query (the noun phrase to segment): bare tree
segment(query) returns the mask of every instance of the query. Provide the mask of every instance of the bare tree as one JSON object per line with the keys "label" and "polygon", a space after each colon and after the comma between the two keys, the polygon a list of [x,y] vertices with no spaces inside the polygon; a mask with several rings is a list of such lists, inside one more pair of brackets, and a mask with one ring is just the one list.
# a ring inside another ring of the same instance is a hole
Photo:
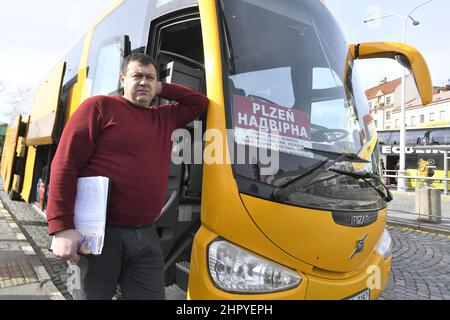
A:
{"label": "bare tree", "polygon": [[31,88],[24,86],[19,86],[5,83],[5,81],[0,81],[0,123],[6,123],[11,124],[16,118],[19,114],[26,115],[30,114],[31,108]]}

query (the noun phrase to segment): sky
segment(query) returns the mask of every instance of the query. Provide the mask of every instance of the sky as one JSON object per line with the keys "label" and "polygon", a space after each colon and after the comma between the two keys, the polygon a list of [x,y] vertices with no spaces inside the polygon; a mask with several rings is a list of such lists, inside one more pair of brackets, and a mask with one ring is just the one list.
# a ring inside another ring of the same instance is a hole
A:
{"label": "sky", "polygon": [[13,123],[18,114],[26,115],[30,113],[34,92],[38,83],[47,73],[81,37],[88,26],[92,23],[93,19],[114,1],[110,0],[85,0],[67,1],[45,0],[36,1],[28,0],[0,0],[0,35],[1,39],[0,50],[0,123]]}
{"label": "sky", "polygon": [[[324,0],[340,25],[349,43],[355,43],[381,41],[403,42],[404,24],[400,17],[395,16],[379,19],[374,23],[366,24],[362,21],[368,18],[373,18],[393,14],[405,17],[417,6],[425,2],[425,0]],[[442,86],[450,79],[450,38],[448,20],[450,9],[450,0],[434,0],[418,8],[410,15],[421,24],[412,26],[412,21],[408,19],[406,34],[406,42],[420,51],[427,63],[430,71],[433,85]],[[395,61],[388,59],[372,59],[358,62],[359,76],[365,89],[376,85],[385,76],[390,80],[401,77],[402,69]]]}
{"label": "sky", "polygon": [[19,85],[23,84],[34,85],[47,73],[82,36],[88,27],[101,12],[115,2],[114,0],[76,0],[72,1],[56,0],[0,0],[0,33],[1,37],[0,64],[0,81],[7,81]]}
{"label": "sky", "polygon": [[[0,0],[0,33],[1,37],[0,58],[0,81],[11,86],[30,86],[33,91],[37,83],[64,55],[83,34],[95,17],[112,4],[116,0],[74,0],[70,1],[56,0]],[[355,43],[373,41],[403,41],[403,22],[397,16],[380,20],[370,25],[362,23],[365,18],[394,13],[404,16],[424,0],[324,0],[338,21],[349,43]],[[450,77],[450,45],[447,19],[450,12],[450,0],[434,0],[415,11],[412,16],[421,23],[417,27],[408,22],[407,35],[407,42],[421,51],[428,63],[434,85],[443,85]],[[358,63],[360,78],[365,89],[377,85],[380,79],[386,77],[390,80],[401,76],[401,69],[396,62],[384,59],[380,60],[363,61]]]}

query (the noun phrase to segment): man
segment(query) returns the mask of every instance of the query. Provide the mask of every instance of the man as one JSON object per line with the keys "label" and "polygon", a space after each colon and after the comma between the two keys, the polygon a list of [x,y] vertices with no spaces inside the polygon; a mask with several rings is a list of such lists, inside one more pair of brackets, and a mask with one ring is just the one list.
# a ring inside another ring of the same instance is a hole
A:
{"label": "man", "polygon": [[[381,157],[380,162],[380,166],[381,172],[380,172],[382,177],[386,174],[385,170],[386,170],[384,161]],[[384,180],[385,185],[388,186],[390,185],[390,182],[389,177],[385,177]]]}
{"label": "man", "polygon": [[[397,175],[397,177],[400,173],[399,174],[400,164],[398,159],[396,163],[394,170],[395,168],[395,175]],[[395,184],[398,185],[398,179],[396,178],[394,178]]]}
{"label": "man", "polygon": [[[74,206],[78,177],[105,176],[111,179],[111,186],[104,245],[102,254],[81,256],[80,265],[84,298],[91,299],[111,299],[115,293],[117,284],[120,284],[124,299],[165,299],[164,289],[163,258],[158,236],[153,223],[161,210],[166,196],[172,145],[171,134],[176,128],[183,127],[205,111],[209,100],[199,92],[181,85],[161,83],[157,81],[156,64],[152,58],[143,54],[133,54],[124,59],[120,80],[124,88],[124,96],[98,96],[90,98],[83,102],[67,123],[51,166],[50,186],[47,212],[48,232],[54,235],[53,252],[58,256],[78,263],[80,257],[77,252],[81,237],[74,227]],[[149,105],[156,95],[176,103],[167,105],[153,106]]]}

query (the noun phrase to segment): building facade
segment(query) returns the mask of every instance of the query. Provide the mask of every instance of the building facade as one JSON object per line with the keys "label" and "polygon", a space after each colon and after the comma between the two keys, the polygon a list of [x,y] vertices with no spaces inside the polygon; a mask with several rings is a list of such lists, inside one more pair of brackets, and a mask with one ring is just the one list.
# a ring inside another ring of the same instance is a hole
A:
{"label": "building facade", "polygon": [[[433,177],[440,178],[449,176],[447,163],[450,146],[450,85],[443,87],[433,87],[433,99],[431,103],[425,106],[422,105],[413,79],[409,75],[406,79],[405,120],[406,127],[405,138],[405,165],[408,175],[416,176],[419,160],[427,160],[434,165],[434,172]],[[397,170],[400,152],[399,145],[400,136],[399,132],[401,123],[401,78],[390,81],[384,79],[375,87],[366,90],[366,95],[368,99],[371,114],[378,132],[378,141],[380,146],[381,156],[385,164],[385,169],[389,170]],[[432,187],[448,190],[448,186],[439,181],[434,181]],[[408,180],[408,187],[415,187],[416,181]],[[397,180],[392,179],[386,181],[394,182]]]}
{"label": "building facade", "polygon": [[[425,106],[422,105],[413,79],[409,74],[406,78],[405,113],[406,128],[414,128],[442,126],[450,126],[450,85],[443,87],[433,87],[433,102]],[[369,104],[370,111],[375,123],[377,130],[387,130],[400,129],[401,119],[401,78],[389,81],[385,78],[376,86],[365,91]]]}

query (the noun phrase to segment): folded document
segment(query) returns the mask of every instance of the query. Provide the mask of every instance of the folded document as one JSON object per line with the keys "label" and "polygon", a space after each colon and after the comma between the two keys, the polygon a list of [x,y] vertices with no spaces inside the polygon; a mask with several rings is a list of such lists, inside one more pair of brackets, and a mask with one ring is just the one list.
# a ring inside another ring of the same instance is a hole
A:
{"label": "folded document", "polygon": [[[82,237],[79,247],[83,244],[87,245],[90,253],[96,255],[101,254],[104,242],[106,215],[108,204],[108,200],[110,185],[110,179],[102,176],[97,176],[93,177],[84,177],[78,178],[77,187],[77,192],[74,211],[75,211],[74,221],[76,231],[79,232]],[[52,249],[52,244],[49,248]]]}

